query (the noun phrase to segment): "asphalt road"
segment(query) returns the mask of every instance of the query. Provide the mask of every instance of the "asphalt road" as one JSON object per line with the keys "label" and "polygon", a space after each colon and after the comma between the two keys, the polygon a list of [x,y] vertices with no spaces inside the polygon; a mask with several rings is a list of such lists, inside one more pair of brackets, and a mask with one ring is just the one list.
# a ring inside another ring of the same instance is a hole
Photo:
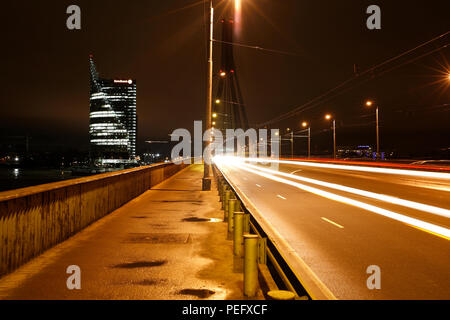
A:
{"label": "asphalt road", "polygon": [[[226,176],[247,196],[262,215],[283,237],[337,299],[450,299],[450,173],[437,173],[435,177],[409,170],[389,172],[389,169],[381,169],[377,172],[365,171],[367,167],[341,167],[330,164],[318,168],[316,163],[282,163],[277,170],[257,163],[241,163],[222,159],[217,163]],[[367,285],[368,277],[367,268],[374,265],[380,268],[380,289],[369,289]]]}

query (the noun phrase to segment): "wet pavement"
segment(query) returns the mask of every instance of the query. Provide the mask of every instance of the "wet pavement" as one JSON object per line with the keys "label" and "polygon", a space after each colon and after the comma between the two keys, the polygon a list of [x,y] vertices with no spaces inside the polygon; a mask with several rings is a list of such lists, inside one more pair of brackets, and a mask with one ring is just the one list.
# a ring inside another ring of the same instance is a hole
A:
{"label": "wet pavement", "polygon": [[[232,241],[227,240],[227,224],[222,222],[223,216],[214,181],[212,191],[206,192],[201,191],[202,165],[192,165],[88,227],[73,237],[49,250],[0,280],[0,299],[188,299],[246,299],[243,295],[243,260],[232,256]],[[73,265],[79,266],[81,271],[81,289],[68,290],[66,282],[71,275],[66,273],[67,267]],[[264,299],[260,291],[256,299]]]}

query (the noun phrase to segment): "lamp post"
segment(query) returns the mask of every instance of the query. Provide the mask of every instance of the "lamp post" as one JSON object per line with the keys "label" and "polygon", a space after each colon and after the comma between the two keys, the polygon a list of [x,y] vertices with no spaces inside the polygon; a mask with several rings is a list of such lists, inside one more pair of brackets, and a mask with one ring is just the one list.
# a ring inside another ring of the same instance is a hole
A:
{"label": "lamp post", "polygon": [[289,140],[291,144],[291,159],[293,159],[293,150],[294,136],[294,132],[289,128],[287,128],[287,132],[288,132],[290,136]]}
{"label": "lamp post", "polygon": [[278,130],[276,133],[275,131],[275,136],[279,137],[278,138],[278,144],[279,152],[278,156],[281,157],[281,150],[282,152],[281,145],[282,137],[280,136]]}
{"label": "lamp post", "polygon": [[[212,111],[212,89],[213,67],[213,23],[214,11],[213,7],[212,0],[210,0],[210,13],[209,20],[210,20],[209,37],[208,65],[207,86],[206,112],[206,121],[205,126],[207,130],[211,129],[211,125],[212,121],[211,117]],[[202,190],[207,191],[211,190],[210,166],[211,156],[209,145],[212,139],[208,139],[205,143],[205,147],[207,151],[206,158],[204,161],[204,175],[202,181]]]}
{"label": "lamp post", "polygon": [[311,152],[310,146],[311,138],[311,128],[308,124],[307,122],[303,122],[302,125],[303,128],[309,127],[307,128],[308,132],[308,158],[310,158]]}
{"label": "lamp post", "polygon": [[336,159],[336,128],[335,119],[330,114],[326,114],[325,117],[326,120],[331,120],[332,118],[333,128],[333,158]]}
{"label": "lamp post", "polygon": [[[377,104],[376,109],[376,132],[377,148],[377,152],[376,154],[378,159],[380,153],[379,142],[379,109]],[[366,106],[371,107],[374,103],[373,101],[369,100],[367,101],[366,102]]]}

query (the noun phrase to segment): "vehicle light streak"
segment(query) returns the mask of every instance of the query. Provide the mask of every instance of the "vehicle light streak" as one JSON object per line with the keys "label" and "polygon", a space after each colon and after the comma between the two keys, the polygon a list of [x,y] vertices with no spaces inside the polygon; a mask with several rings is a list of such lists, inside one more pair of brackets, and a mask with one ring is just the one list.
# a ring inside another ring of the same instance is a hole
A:
{"label": "vehicle light streak", "polygon": [[[369,204],[356,200],[335,194],[312,187],[290,180],[279,177],[243,166],[241,166],[240,169],[250,172],[268,179],[292,186],[303,190],[323,197],[332,200],[357,207],[386,217],[398,221],[427,232],[431,234],[436,235],[450,241],[450,229],[407,216]],[[221,165],[221,160],[217,158],[217,163]]]}
{"label": "vehicle light streak", "polygon": [[420,203],[386,195],[358,189],[337,184],[331,183],[309,178],[299,176],[292,174],[282,172],[260,167],[254,165],[246,164],[242,163],[241,165],[250,167],[254,169],[263,171],[268,173],[282,176],[305,182],[314,184],[333,189],[340,190],[347,192],[382,201],[391,203],[397,205],[438,215],[445,217],[450,218],[450,210],[430,205]]}
{"label": "vehicle light streak", "polygon": [[253,162],[277,162],[283,164],[294,164],[303,166],[324,168],[344,170],[358,171],[388,174],[404,175],[408,176],[421,177],[432,178],[445,179],[450,181],[450,173],[435,172],[421,171],[417,170],[397,169],[388,168],[370,167],[350,165],[329,164],[325,163],[318,163],[295,161],[280,160],[270,159],[246,158],[236,158],[242,161]]}

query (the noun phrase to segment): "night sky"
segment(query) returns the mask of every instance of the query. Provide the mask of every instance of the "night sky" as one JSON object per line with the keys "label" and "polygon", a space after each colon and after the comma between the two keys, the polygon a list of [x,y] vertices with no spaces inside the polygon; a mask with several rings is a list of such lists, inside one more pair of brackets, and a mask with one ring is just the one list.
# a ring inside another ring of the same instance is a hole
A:
{"label": "night sky", "polygon": [[[0,135],[29,134],[35,139],[82,149],[88,147],[89,103],[89,81],[88,56],[93,54],[100,76],[107,78],[133,78],[137,81],[138,142],[142,149],[145,139],[168,139],[168,133],[177,128],[191,128],[194,120],[202,120],[205,100],[206,49],[204,23],[204,8],[201,1],[161,0],[131,1],[43,1],[10,1],[2,3],[1,24],[2,47],[0,55],[2,61],[0,125]],[[252,45],[294,53],[289,55],[238,48],[234,51],[250,125],[255,125],[267,121],[304,103],[353,76],[353,64],[364,70],[450,30],[447,0],[417,1],[404,0],[376,1],[350,0],[242,0],[242,33],[236,41]],[[417,150],[450,147],[450,87],[447,79],[450,51],[448,47],[431,55],[366,82],[289,120],[272,126],[299,128],[300,121],[309,120],[313,129],[313,150],[329,147],[329,124],[323,120],[323,114],[329,112],[336,116],[338,129],[338,145],[374,144],[374,114],[362,105],[366,98],[375,99],[380,107],[382,148]],[[382,11],[382,30],[370,31],[365,27],[366,9],[369,4],[378,4]],[[82,29],[74,31],[66,29],[66,7],[74,3],[81,7]],[[420,51],[417,56],[449,42],[447,37]],[[218,1],[216,16],[218,22],[226,0]],[[217,27],[215,38],[221,39]],[[219,54],[214,58],[217,66]]]}

